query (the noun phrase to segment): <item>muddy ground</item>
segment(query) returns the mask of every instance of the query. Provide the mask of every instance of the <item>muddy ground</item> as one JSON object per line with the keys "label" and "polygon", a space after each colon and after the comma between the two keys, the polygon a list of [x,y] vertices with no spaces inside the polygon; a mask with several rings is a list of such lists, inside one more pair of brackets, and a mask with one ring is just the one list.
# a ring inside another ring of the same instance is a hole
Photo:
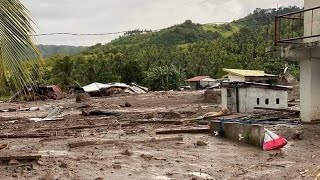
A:
{"label": "muddy ground", "polygon": [[[180,123],[165,124],[157,123],[133,123],[137,121],[162,121],[175,120],[180,121],[202,116],[205,112],[220,111],[220,105],[213,103],[204,103],[203,92],[159,92],[142,95],[98,98],[91,98],[90,104],[92,109],[106,110],[120,112],[121,116],[82,116],[82,109],[76,108],[75,99],[71,98],[58,101],[45,101],[13,103],[1,103],[1,109],[56,105],[66,107],[64,120],[47,122],[33,122],[27,119],[31,117],[42,117],[46,115],[47,111],[8,112],[0,113],[0,134],[11,133],[17,134],[36,133],[50,133],[52,137],[38,138],[1,139],[0,145],[3,145],[4,149],[0,150],[0,156],[39,154],[43,157],[34,161],[3,161],[0,166],[0,179],[40,179],[49,180],[54,179],[67,180],[72,179],[76,180],[129,179],[135,180],[204,179],[256,179],[314,179],[320,171],[320,154],[319,147],[320,125],[284,125],[268,126],[268,128],[287,138],[289,142],[281,154],[277,151],[271,152],[265,152],[255,147],[217,138],[209,134],[156,135],[155,132],[160,129],[195,128],[205,128],[209,127],[193,121],[184,121]],[[117,140],[116,143],[72,148],[68,144],[76,141],[89,139]],[[143,142],[152,138],[167,138],[171,137],[183,137],[182,141],[153,142],[155,141]],[[291,138],[297,130],[303,130],[302,140],[295,140]],[[63,129],[63,128],[87,125],[88,129]],[[132,107],[122,107],[126,102],[130,103]],[[197,145],[197,141],[202,141],[204,146]],[[93,125],[104,125],[94,129]]]}

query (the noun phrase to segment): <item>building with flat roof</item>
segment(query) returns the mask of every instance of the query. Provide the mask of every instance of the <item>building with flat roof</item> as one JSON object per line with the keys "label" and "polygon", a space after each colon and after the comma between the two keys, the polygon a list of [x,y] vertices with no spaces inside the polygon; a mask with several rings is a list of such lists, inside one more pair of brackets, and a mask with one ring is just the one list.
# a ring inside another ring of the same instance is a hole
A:
{"label": "building with flat roof", "polygon": [[231,82],[254,82],[265,83],[269,83],[273,81],[277,81],[278,77],[277,75],[269,74],[265,73],[264,71],[256,70],[252,70],[234,69],[230,69],[224,68],[223,70],[228,74],[222,78],[229,80]]}
{"label": "building with flat roof", "polygon": [[284,86],[265,84],[261,83],[247,82],[222,82],[221,85],[222,109],[227,109],[234,113],[248,113],[256,111],[255,107],[262,108],[269,108],[284,109],[288,108],[288,91],[293,88],[289,86]]}

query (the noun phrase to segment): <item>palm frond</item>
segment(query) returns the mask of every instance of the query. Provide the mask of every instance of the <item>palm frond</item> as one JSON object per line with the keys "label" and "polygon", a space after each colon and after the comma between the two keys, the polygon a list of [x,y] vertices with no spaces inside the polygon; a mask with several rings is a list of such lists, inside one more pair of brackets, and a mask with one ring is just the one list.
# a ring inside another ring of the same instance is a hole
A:
{"label": "palm frond", "polygon": [[[28,65],[27,60],[36,59],[41,59],[41,55],[39,50],[36,45],[36,42],[34,38],[31,34],[34,34],[33,23],[29,12],[23,4],[18,0],[1,0],[0,3],[0,65],[1,77],[0,81],[6,80],[10,79],[16,88],[20,88],[24,86],[33,82],[33,77],[28,71],[27,67]],[[30,64],[34,69],[34,61]]]}

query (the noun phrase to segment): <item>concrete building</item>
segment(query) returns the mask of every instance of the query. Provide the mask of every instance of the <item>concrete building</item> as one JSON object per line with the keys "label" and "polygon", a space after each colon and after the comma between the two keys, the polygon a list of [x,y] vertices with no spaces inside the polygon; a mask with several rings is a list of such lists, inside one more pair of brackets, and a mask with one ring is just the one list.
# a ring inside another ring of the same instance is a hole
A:
{"label": "concrete building", "polygon": [[234,69],[230,69],[224,68],[223,70],[228,74],[222,78],[229,80],[231,82],[242,82],[247,81],[245,82],[250,82],[267,83],[276,82],[278,78],[278,76],[270,74],[265,73],[264,71],[256,70],[250,70]]}
{"label": "concrete building", "polygon": [[186,82],[188,82],[191,88],[191,90],[198,90],[203,89],[207,87],[215,86],[218,82],[217,80],[212,78],[209,76],[198,76],[194,77],[190,79],[186,80]]}
{"label": "concrete building", "polygon": [[234,113],[246,113],[256,111],[255,107],[271,108],[284,109],[288,108],[288,90],[292,89],[292,87],[284,86],[278,86],[267,84],[248,82],[222,82],[221,84],[222,94],[221,92],[222,102],[222,109],[228,109]]}
{"label": "concrete building", "polygon": [[[281,15],[277,16],[276,21],[276,27],[275,41],[276,45],[282,44],[282,55],[289,60],[298,61],[300,62],[300,110],[301,118],[303,122],[310,122],[314,120],[320,120],[320,51],[320,0],[304,0],[304,10],[298,12]],[[288,39],[284,39],[281,35],[281,25],[282,19],[300,20],[304,22],[304,34],[301,36]]]}

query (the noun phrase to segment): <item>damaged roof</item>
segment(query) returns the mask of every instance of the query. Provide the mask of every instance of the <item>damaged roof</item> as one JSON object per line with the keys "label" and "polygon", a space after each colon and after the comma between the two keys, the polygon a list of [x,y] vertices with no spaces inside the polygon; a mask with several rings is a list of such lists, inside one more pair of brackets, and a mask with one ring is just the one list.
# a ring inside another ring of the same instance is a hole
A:
{"label": "damaged roof", "polygon": [[189,82],[196,82],[200,81],[204,79],[210,78],[210,76],[198,76],[194,77],[185,81]]}
{"label": "damaged roof", "polygon": [[251,82],[221,82],[221,87],[227,87],[236,88],[240,88],[253,87],[269,89],[282,90],[291,90],[294,88],[291,86],[276,85],[270,84],[259,83]]}
{"label": "damaged roof", "polygon": [[263,71],[259,70],[251,70],[235,69],[231,69],[223,68],[224,71],[229,73],[232,74],[240,76],[249,77],[275,77],[278,75],[268,74]]}
{"label": "damaged roof", "polygon": [[125,92],[132,94],[143,94],[147,92],[148,92],[148,88],[143,87],[133,83],[129,85],[128,85],[124,83],[110,83],[106,84],[98,83],[94,82],[96,83],[93,83],[83,87],[83,90],[88,93],[94,92],[98,92],[102,90],[115,87],[116,88],[120,88],[125,89]]}

